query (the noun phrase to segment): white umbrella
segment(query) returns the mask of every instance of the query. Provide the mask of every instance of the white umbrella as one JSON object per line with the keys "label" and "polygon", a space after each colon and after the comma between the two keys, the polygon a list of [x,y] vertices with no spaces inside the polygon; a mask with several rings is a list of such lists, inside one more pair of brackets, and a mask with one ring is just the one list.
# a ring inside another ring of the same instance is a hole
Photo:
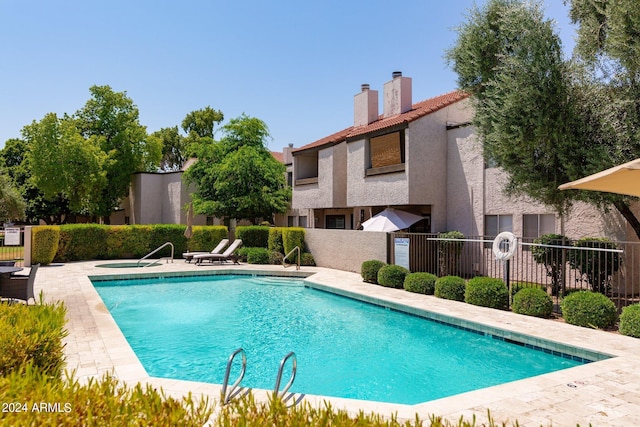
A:
{"label": "white umbrella", "polygon": [[408,228],[413,224],[423,219],[424,217],[404,211],[391,208],[387,208],[363,223],[362,222],[363,231],[378,231],[389,232],[398,230]]}

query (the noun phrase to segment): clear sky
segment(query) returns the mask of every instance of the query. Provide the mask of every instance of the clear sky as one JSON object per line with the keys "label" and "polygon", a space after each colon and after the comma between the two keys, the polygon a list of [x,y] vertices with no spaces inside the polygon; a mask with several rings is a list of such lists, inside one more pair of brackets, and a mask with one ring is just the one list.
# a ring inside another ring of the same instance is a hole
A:
{"label": "clear sky", "polygon": [[[34,0],[0,0],[0,148],[7,139],[19,137],[22,127],[50,112],[74,114],[90,98],[89,89],[92,85],[109,85],[116,91],[125,91],[139,108],[141,122],[150,133],[164,127],[178,126],[188,112],[209,106],[222,111],[226,120],[245,114],[265,120],[271,132],[270,150],[279,151],[290,142],[299,147],[351,125],[353,120],[353,98],[363,82],[380,91],[396,69],[413,80],[413,101],[417,102],[456,89],[456,77],[443,59],[444,51],[454,43],[456,36],[454,28],[463,22],[474,0],[224,0],[70,0],[56,1]],[[566,50],[572,49],[574,36],[562,0],[545,0],[547,16],[556,20]]]}

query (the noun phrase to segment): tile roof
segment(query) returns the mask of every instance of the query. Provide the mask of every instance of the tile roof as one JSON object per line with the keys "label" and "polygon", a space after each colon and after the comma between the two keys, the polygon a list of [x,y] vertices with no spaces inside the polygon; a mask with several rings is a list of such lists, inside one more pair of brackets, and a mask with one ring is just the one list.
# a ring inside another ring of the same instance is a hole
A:
{"label": "tile roof", "polygon": [[393,127],[404,123],[408,123],[446,107],[454,103],[469,97],[469,94],[461,91],[454,91],[413,104],[412,109],[404,113],[385,118],[382,114],[379,119],[367,125],[347,128],[311,143],[291,151],[295,153],[307,150],[336,144],[350,138]]}
{"label": "tile roof", "polygon": [[271,155],[278,161],[281,163],[284,163],[284,154],[281,152],[277,152],[271,151]]}

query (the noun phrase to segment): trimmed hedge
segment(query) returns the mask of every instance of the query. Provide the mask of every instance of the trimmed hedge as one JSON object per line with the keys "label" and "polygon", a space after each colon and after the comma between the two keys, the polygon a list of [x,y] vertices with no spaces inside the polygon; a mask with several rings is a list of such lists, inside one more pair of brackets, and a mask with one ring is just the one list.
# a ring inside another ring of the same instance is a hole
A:
{"label": "trimmed hedge", "polygon": [[633,337],[640,338],[640,304],[635,304],[623,308],[620,318],[619,330],[620,334]]}
{"label": "trimmed hedge", "polygon": [[387,264],[383,262],[378,260],[366,260],[361,265],[361,275],[364,281],[368,283],[378,284],[378,271]]}
{"label": "trimmed hedge", "polygon": [[500,309],[504,309],[508,308],[508,289],[505,283],[501,279],[478,276],[471,279],[466,283],[464,301],[472,305]]}
{"label": "trimmed hedge", "polygon": [[438,277],[433,274],[422,272],[416,272],[407,274],[403,285],[404,289],[410,292],[425,294],[429,295],[433,295],[435,291],[435,283]]}
{"label": "trimmed hedge", "polygon": [[[289,252],[297,246],[299,247],[301,252],[304,252],[305,248],[304,242],[305,238],[305,229],[298,227],[287,227],[282,229],[282,237],[283,241],[284,255],[289,254]],[[289,255],[288,262],[295,263],[297,262],[297,253]]]}
{"label": "trimmed hedge", "polygon": [[617,318],[617,311],[614,303],[607,297],[600,293],[589,291],[580,291],[572,293],[563,299],[561,305],[563,317],[567,323],[579,326],[597,328],[607,328],[615,325]]}
{"label": "trimmed hedge", "polygon": [[253,247],[268,248],[268,244],[270,228],[265,226],[238,226],[236,229],[236,238],[241,239],[243,243],[243,246],[249,247]]}
{"label": "trimmed hedge", "polygon": [[32,264],[48,265],[53,261],[58,250],[60,237],[60,226],[39,226],[32,228],[32,249],[31,260]]}
{"label": "trimmed hedge", "polygon": [[[0,376],[6,376],[12,373],[20,371],[29,365],[51,378],[60,378],[64,364],[62,339],[69,333],[64,329],[66,309],[61,302],[54,305],[43,305],[29,306],[22,304],[0,304]],[[0,400],[7,403],[11,400]]]}
{"label": "trimmed hedge", "polygon": [[64,262],[91,259],[106,259],[108,254],[107,245],[107,235],[109,226],[94,224],[69,224],[60,226],[60,238],[58,252],[56,256],[56,261]]}
{"label": "trimmed hedge", "polygon": [[397,265],[385,265],[380,268],[378,272],[377,279],[378,284],[382,286],[401,289],[403,286],[406,277],[409,273],[409,270],[401,266]]}
{"label": "trimmed hedge", "polygon": [[270,257],[268,249],[261,247],[250,247],[245,249],[245,251],[243,251],[246,255],[246,262],[249,264],[270,264]]}
{"label": "trimmed hedge", "polygon": [[270,227],[268,235],[268,248],[270,251],[274,251],[284,255],[284,247],[282,233],[282,228],[278,227]]}
{"label": "trimmed hedge", "polygon": [[435,296],[440,298],[464,302],[466,282],[463,278],[456,276],[445,276],[436,280],[434,294]]}
{"label": "trimmed hedge", "polygon": [[304,266],[315,266],[315,260],[312,254],[308,252],[303,252],[301,255],[301,265]]}
{"label": "trimmed hedge", "polygon": [[228,230],[226,226],[195,226],[191,228],[193,232],[191,237],[188,242],[189,250],[192,251],[204,251],[208,252],[214,249],[221,240],[228,237]]}
{"label": "trimmed hedge", "polygon": [[553,301],[546,291],[540,288],[529,287],[520,289],[513,297],[512,310],[514,313],[543,318],[547,318],[551,316],[553,309]]}

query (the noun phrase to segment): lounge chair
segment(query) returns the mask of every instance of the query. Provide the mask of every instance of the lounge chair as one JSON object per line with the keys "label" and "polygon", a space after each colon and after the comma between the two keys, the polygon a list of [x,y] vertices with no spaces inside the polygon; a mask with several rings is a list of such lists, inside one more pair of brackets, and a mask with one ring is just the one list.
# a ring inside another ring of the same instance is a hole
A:
{"label": "lounge chair", "polygon": [[201,264],[203,260],[216,261],[225,262],[223,261],[233,260],[237,265],[237,258],[234,254],[234,251],[242,245],[242,240],[236,238],[231,244],[222,254],[206,254],[196,255],[192,258],[196,260],[197,265]]}
{"label": "lounge chair", "polygon": [[15,266],[15,260],[2,260],[4,261],[0,261],[0,266]]}
{"label": "lounge chair", "polygon": [[197,255],[216,254],[220,254],[222,251],[227,245],[229,241],[228,239],[222,239],[214,249],[210,252],[187,252],[183,253],[183,257],[185,258],[185,261],[190,263],[194,256]]}
{"label": "lounge chair", "polygon": [[14,275],[7,277],[0,277],[0,298],[4,298],[12,300],[23,300],[28,304],[33,297],[35,303],[34,289],[34,285],[36,274],[40,264],[36,264],[31,267],[31,270],[28,276],[20,275]]}

